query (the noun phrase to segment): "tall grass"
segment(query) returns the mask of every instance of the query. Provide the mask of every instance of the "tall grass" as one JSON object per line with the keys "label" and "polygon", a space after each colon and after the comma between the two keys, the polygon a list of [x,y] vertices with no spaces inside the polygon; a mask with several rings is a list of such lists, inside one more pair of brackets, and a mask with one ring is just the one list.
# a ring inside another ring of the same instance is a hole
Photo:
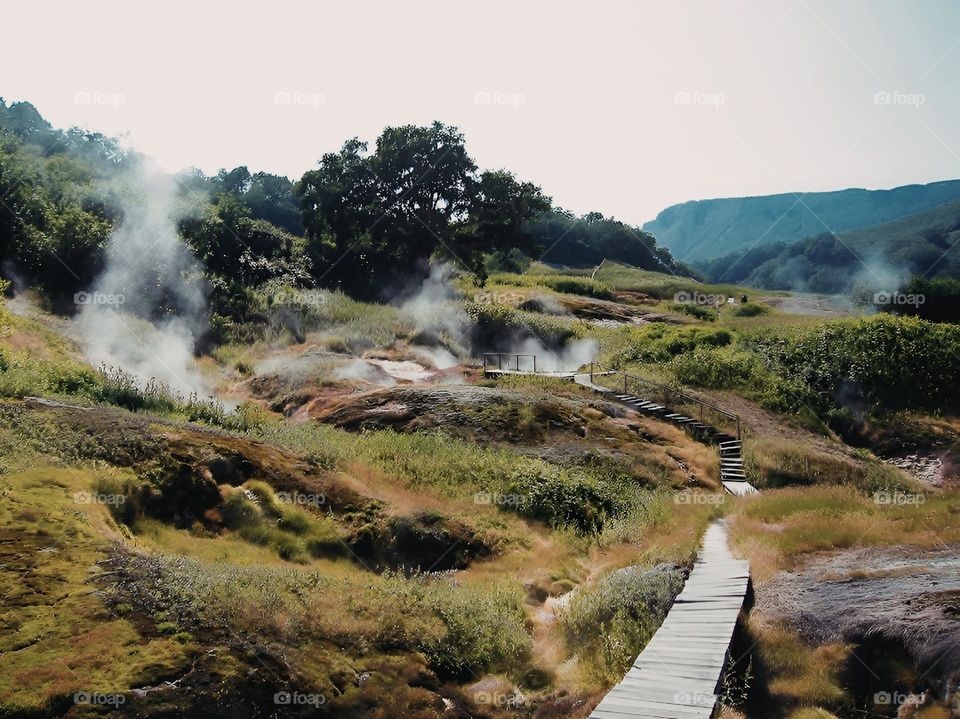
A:
{"label": "tall grass", "polygon": [[448,496],[493,504],[503,510],[541,521],[557,529],[572,529],[581,534],[600,535],[608,524],[632,516],[635,520],[646,512],[651,519],[657,514],[656,503],[650,500],[650,493],[639,490],[630,474],[609,464],[589,463],[577,468],[564,467],[497,448],[487,448],[437,432],[402,433],[386,430],[356,434],[323,425],[272,423],[261,428],[254,435],[271,443],[294,451],[327,468],[348,468],[353,464],[379,469],[413,489],[428,488]]}
{"label": "tall grass", "polygon": [[595,585],[575,591],[560,616],[568,644],[573,647],[595,679],[608,684],[619,680],[662,622],[683,584],[683,575],[679,570],[664,565],[651,569],[633,566],[617,570],[600,579]]}
{"label": "tall grass", "polygon": [[172,416],[236,431],[249,431],[266,421],[262,412],[255,404],[244,403],[229,411],[216,397],[203,398],[194,393],[185,397],[155,378],[144,382],[120,368],[101,366],[98,371],[78,362],[32,358],[14,354],[0,370],[0,397],[22,398],[29,396],[49,397],[105,404],[131,410]]}
{"label": "tall grass", "polygon": [[[422,651],[435,671],[447,679],[463,679],[492,670],[506,673],[520,668],[530,650],[531,640],[525,624],[522,586],[497,581],[480,585],[461,585],[446,576],[355,573],[339,576],[294,569],[263,567],[239,567],[224,563],[203,562],[187,557],[154,555],[123,558],[143,603],[145,597],[153,617],[191,629],[225,630],[242,643],[246,637],[271,638],[295,647],[314,641],[331,642],[356,653]],[[114,598],[124,601],[122,588]]]}
{"label": "tall grass", "polygon": [[614,298],[614,294],[608,286],[592,278],[555,274],[530,274],[496,273],[489,277],[488,284],[495,285],[526,287],[543,287],[561,293],[578,295],[609,300]]}
{"label": "tall grass", "polygon": [[[682,292],[689,294],[696,292],[707,294],[719,294],[738,297],[743,294],[753,294],[755,290],[734,285],[726,285],[704,284],[694,279],[628,267],[607,261],[595,274],[595,279],[616,290],[626,290],[640,292],[662,299],[669,299]],[[766,291],[765,294],[775,294]]]}
{"label": "tall grass", "polygon": [[397,340],[414,336],[419,329],[417,319],[401,307],[386,304],[358,301],[340,292],[321,290],[305,290],[274,284],[269,284],[256,292],[258,302],[273,331],[288,330],[301,340],[310,332],[322,332],[334,348],[359,352],[372,347],[387,347]]}

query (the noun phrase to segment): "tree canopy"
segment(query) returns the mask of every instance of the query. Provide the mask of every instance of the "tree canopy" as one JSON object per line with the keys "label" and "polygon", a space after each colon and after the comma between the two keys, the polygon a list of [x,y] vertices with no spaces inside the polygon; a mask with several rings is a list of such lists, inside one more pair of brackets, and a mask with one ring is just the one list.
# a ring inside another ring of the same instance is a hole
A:
{"label": "tree canopy", "polygon": [[[578,218],[554,206],[538,185],[519,179],[507,169],[479,170],[458,128],[436,122],[427,126],[407,125],[385,128],[372,146],[356,137],[345,142],[339,151],[327,153],[297,181],[242,165],[209,175],[195,168],[176,175],[178,233],[202,263],[210,309],[226,323],[245,321],[250,288],[268,282],[338,288],[358,297],[391,298],[426,275],[431,261],[445,258],[483,283],[488,267],[526,269],[534,258],[561,265],[593,265],[606,258],[644,268],[671,272],[685,271],[647,232],[594,212]],[[109,236],[123,218],[123,198],[146,161],[111,138],[76,128],[55,130],[29,102],[7,104],[0,98],[0,265],[7,277],[19,277],[42,292],[54,306],[69,310],[72,294],[89,288],[103,268]]]}

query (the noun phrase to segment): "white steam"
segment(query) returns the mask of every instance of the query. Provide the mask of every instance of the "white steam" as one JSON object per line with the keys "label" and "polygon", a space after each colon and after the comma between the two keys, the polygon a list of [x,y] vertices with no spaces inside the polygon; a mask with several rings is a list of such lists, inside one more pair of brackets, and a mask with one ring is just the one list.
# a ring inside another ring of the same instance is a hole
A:
{"label": "white steam", "polygon": [[206,305],[200,282],[201,268],[178,236],[174,179],[168,175],[144,166],[132,179],[123,193],[123,219],[110,238],[105,269],[89,292],[77,293],[81,309],[77,319],[77,328],[87,356],[93,364],[119,368],[133,375],[142,382],[154,379],[185,395],[193,393],[203,396],[212,394],[194,363],[194,346],[206,323]]}
{"label": "white steam", "polygon": [[459,302],[459,295],[451,285],[450,280],[454,271],[451,265],[444,263],[432,266],[429,275],[415,293],[402,304],[402,309],[412,316],[420,330],[425,330],[441,335],[445,335],[453,342],[462,345],[470,321]]}
{"label": "white steam", "polygon": [[[541,372],[565,372],[574,371],[595,360],[599,347],[597,342],[592,339],[575,340],[555,351],[548,348],[536,338],[529,338],[524,340],[517,346],[508,350],[512,353],[531,355],[536,355],[536,371]],[[532,370],[532,358],[520,358],[520,370]]]}

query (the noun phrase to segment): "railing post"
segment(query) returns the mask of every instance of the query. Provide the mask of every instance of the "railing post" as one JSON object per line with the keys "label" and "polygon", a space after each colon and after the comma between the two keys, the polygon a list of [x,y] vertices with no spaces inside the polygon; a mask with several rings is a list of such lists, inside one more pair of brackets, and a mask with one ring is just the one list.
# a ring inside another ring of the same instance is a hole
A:
{"label": "railing post", "polygon": [[624,394],[628,394],[627,383],[628,378],[626,373],[624,373]]}
{"label": "railing post", "polygon": [[501,372],[502,370],[502,354],[498,353],[498,368]]}
{"label": "railing post", "polygon": [[533,358],[533,371],[535,375],[537,372],[536,359],[536,355],[534,355]]}
{"label": "railing post", "polygon": [[740,419],[738,415],[736,420],[737,424],[737,439],[740,441],[741,437]]}

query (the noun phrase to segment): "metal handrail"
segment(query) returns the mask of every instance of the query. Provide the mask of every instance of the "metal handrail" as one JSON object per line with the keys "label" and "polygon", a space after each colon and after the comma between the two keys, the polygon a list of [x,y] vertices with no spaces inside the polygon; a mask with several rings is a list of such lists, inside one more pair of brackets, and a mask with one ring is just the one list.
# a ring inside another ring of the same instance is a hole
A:
{"label": "metal handrail", "polygon": [[624,393],[628,392],[627,386],[630,381],[655,388],[671,396],[681,398],[700,407],[701,413],[701,422],[703,419],[703,409],[707,408],[735,422],[737,433],[737,438],[741,439],[741,424],[739,415],[730,412],[718,406],[682,391],[671,386],[631,374],[624,371],[611,368],[606,368],[601,365],[591,362],[590,367],[591,384],[595,374],[607,376],[612,374],[624,377]]}
{"label": "metal handrail", "polygon": [[[702,422],[704,409],[708,409],[736,423],[736,438],[741,439],[741,424],[739,415],[730,412],[718,406],[668,385],[628,373],[622,370],[604,367],[598,363],[591,362],[589,374],[592,385],[596,376],[619,375],[623,377],[624,387],[624,394],[628,393],[628,386],[631,381],[635,383],[657,389],[667,396],[681,399],[696,405],[700,408],[700,418]],[[503,358],[507,358],[507,370],[520,372],[520,358],[531,358],[533,365],[533,374],[538,373],[536,354],[510,353],[483,353],[483,369],[494,368],[503,371],[504,367]],[[515,371],[510,368],[511,358],[516,358]]]}
{"label": "metal handrail", "polygon": [[[524,357],[532,358],[533,364],[533,372],[537,374],[536,354],[508,353],[483,353],[483,366],[485,370],[494,364],[497,366],[497,369],[503,370],[503,357],[509,358],[514,357],[516,358],[516,371],[520,371],[520,359]],[[496,363],[489,363],[487,358],[496,358]],[[508,370],[509,368],[509,359],[508,360]]]}
{"label": "metal handrail", "polygon": [[[591,377],[595,374],[618,374],[637,382],[650,385],[687,399],[692,402],[702,405],[726,416],[731,419],[738,419],[739,416],[710,403],[668,385],[634,375],[621,370],[603,367],[597,363],[591,363]],[[595,368],[600,371],[595,372]]]}

